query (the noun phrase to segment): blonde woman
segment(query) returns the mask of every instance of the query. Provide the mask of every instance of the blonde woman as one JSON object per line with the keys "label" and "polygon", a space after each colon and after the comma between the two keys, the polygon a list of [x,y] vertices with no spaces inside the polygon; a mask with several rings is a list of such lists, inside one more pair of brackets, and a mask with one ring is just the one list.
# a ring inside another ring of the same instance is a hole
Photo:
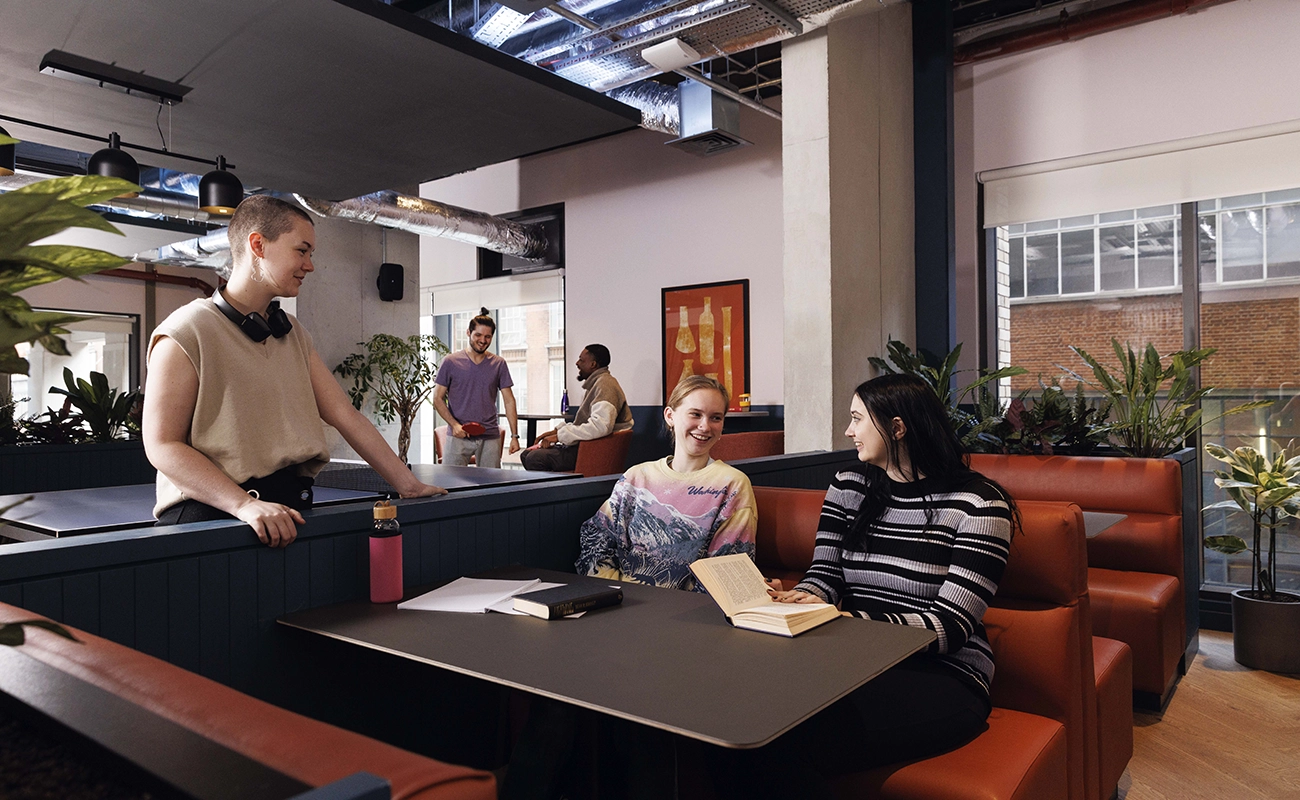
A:
{"label": "blonde woman", "polygon": [[580,573],[670,588],[696,589],[689,564],[696,559],[743,552],[753,557],[757,522],[755,503],[749,478],[735,468],[708,456],[721,436],[729,399],[726,389],[716,380],[702,376],[691,376],[676,384],[663,415],[674,442],[673,456],[633,466],[624,475],[598,513],[583,525],[580,531],[581,554],[575,566]]}

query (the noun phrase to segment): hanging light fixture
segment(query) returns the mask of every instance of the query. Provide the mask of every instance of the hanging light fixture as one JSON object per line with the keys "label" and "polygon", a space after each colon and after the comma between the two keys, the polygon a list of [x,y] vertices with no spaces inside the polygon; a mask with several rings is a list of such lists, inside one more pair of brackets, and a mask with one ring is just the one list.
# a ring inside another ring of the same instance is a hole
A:
{"label": "hanging light fixture", "polygon": [[[94,153],[87,162],[87,174],[120,178],[134,184],[139,184],[140,178],[139,166],[133,157],[121,150],[119,133],[113,131],[108,139],[108,147]],[[136,197],[139,193],[129,193],[120,196],[128,198]]]}
{"label": "hanging light fixture", "polygon": [[[16,145],[12,144],[0,145],[0,176],[8,176],[14,174],[16,166]],[[4,128],[0,127],[0,135],[8,137],[8,133]]]}
{"label": "hanging light fixture", "polygon": [[199,185],[199,205],[200,209],[211,214],[226,216],[232,215],[244,196],[244,189],[239,179],[227,171],[224,156],[218,156],[215,170],[206,173],[202,178]]}

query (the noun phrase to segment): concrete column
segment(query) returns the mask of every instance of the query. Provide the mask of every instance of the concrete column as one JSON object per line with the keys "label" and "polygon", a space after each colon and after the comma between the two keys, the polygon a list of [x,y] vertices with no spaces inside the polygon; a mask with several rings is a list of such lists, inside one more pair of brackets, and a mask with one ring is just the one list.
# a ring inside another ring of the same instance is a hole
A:
{"label": "concrete column", "polygon": [[842,19],[782,45],[783,131],[785,422],[787,452],[843,448],[852,388],[870,376],[869,356],[883,355],[890,336],[912,342],[915,324],[911,21],[908,4]]}
{"label": "concrete column", "polygon": [[[296,315],[312,336],[316,349],[331,370],[350,354],[361,350],[357,345],[379,332],[406,338],[420,332],[419,275],[419,239],[417,235],[339,220],[316,218],[317,249],[313,260],[317,270],[305,281],[297,301]],[[404,265],[404,299],[391,302],[380,300],[376,283],[386,237],[387,262]],[[358,458],[333,428],[327,428],[327,440],[335,458]],[[398,427],[396,422],[378,427],[392,446],[396,446]],[[419,455],[418,423],[412,434],[411,459]]]}

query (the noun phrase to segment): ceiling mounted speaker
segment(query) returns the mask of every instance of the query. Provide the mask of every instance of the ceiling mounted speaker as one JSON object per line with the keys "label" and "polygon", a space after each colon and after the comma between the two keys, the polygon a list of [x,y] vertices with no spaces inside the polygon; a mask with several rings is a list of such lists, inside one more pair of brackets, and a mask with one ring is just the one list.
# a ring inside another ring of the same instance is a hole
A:
{"label": "ceiling mounted speaker", "polygon": [[[6,145],[0,145],[0,176],[4,176],[13,175],[16,167],[16,144],[8,144]],[[0,128],[0,136],[8,136],[7,130]]]}
{"label": "ceiling mounted speaker", "polygon": [[[133,157],[121,150],[118,132],[110,133],[107,148],[99,150],[90,157],[87,164],[87,174],[120,178],[134,184],[139,184],[140,178],[139,166]],[[137,197],[138,193],[121,194],[121,197]]]}
{"label": "ceiling mounted speaker", "polygon": [[216,169],[205,174],[199,183],[199,205],[200,209],[211,214],[226,216],[232,215],[244,196],[244,189],[239,179],[227,171],[224,157],[218,155]]}

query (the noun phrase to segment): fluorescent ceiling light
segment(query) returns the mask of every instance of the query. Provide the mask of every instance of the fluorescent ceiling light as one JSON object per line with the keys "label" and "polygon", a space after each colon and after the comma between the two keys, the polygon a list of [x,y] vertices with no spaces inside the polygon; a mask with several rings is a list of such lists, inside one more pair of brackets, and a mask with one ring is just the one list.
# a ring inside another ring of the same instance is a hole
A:
{"label": "fluorescent ceiling light", "polygon": [[498,47],[518,31],[529,17],[503,5],[498,5],[485,16],[471,31],[472,38],[492,47]]}

